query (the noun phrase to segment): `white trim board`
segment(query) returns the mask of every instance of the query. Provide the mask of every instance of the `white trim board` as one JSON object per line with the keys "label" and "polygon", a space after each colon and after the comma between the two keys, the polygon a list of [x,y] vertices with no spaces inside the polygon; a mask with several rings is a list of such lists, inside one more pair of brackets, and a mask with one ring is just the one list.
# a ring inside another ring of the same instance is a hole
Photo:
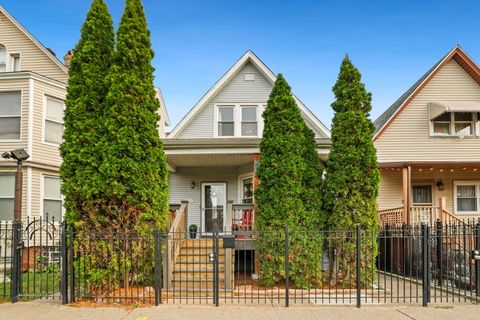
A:
{"label": "white trim board", "polygon": [[[199,111],[204,108],[213,97],[241,70],[243,66],[249,62],[253,64],[272,84],[276,81],[276,75],[249,49],[205,94],[167,136],[167,138],[176,138],[190,122]],[[330,131],[294,94],[293,96],[296,102],[301,111],[308,117],[312,124],[316,126],[318,130],[324,133],[327,138],[331,137]]]}

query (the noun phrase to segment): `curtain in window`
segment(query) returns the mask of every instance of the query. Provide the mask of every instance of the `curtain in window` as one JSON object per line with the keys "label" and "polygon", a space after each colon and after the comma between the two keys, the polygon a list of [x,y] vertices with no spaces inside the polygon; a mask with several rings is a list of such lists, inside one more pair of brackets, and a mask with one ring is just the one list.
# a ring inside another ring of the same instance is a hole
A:
{"label": "curtain in window", "polygon": [[413,189],[413,203],[416,204],[431,204],[432,202],[432,197],[431,186],[414,186]]}
{"label": "curtain in window", "polygon": [[469,185],[467,186],[457,186],[457,211],[477,211],[476,185]]}

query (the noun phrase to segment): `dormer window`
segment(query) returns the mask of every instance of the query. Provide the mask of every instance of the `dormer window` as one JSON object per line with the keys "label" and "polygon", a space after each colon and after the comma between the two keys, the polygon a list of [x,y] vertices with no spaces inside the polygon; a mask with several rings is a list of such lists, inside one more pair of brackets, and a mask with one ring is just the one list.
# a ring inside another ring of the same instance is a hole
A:
{"label": "dormer window", "polygon": [[7,51],[5,46],[1,44],[0,45],[0,72],[6,72],[6,67]]}
{"label": "dormer window", "polygon": [[214,116],[215,128],[214,137],[257,137],[261,135],[262,131],[262,125],[261,116],[265,107],[265,103],[255,104],[245,103],[247,104],[215,104],[215,112]]}

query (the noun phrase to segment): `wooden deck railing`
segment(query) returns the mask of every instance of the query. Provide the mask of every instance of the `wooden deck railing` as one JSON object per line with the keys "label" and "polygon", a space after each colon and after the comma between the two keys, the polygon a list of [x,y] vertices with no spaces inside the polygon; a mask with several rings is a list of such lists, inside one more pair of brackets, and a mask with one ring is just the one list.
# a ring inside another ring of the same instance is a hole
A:
{"label": "wooden deck railing", "polygon": [[182,201],[181,205],[170,205],[170,210],[175,211],[174,218],[166,238],[165,259],[165,263],[163,272],[164,274],[164,288],[170,288],[172,283],[172,275],[176,261],[180,252],[180,250],[184,241],[187,237],[187,231],[188,201]]}
{"label": "wooden deck railing", "polygon": [[397,207],[399,208],[395,208],[383,210],[379,210],[378,212],[380,223],[382,226],[389,225],[389,226],[400,225],[403,223],[403,207]]}
{"label": "wooden deck railing", "polygon": [[[444,224],[455,225],[463,225],[464,221],[456,216],[452,213],[439,206],[411,206],[409,214],[409,219],[408,224],[415,225],[428,224],[432,226],[438,221],[440,221]],[[382,226],[389,225],[389,226],[400,225],[408,222],[403,219],[403,207],[399,207],[397,208],[387,209],[378,211],[379,219]]]}

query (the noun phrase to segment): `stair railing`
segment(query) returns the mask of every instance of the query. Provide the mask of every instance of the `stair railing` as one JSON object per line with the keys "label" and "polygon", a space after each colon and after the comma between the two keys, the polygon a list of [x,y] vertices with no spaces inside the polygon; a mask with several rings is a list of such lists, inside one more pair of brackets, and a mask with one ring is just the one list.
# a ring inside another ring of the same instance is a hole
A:
{"label": "stair railing", "polygon": [[164,270],[163,269],[164,275],[163,277],[164,281],[164,288],[171,289],[173,271],[179,254],[184,241],[187,239],[188,230],[187,226],[188,220],[188,201],[182,201],[175,214],[175,218],[172,224],[166,237],[165,259]]}

